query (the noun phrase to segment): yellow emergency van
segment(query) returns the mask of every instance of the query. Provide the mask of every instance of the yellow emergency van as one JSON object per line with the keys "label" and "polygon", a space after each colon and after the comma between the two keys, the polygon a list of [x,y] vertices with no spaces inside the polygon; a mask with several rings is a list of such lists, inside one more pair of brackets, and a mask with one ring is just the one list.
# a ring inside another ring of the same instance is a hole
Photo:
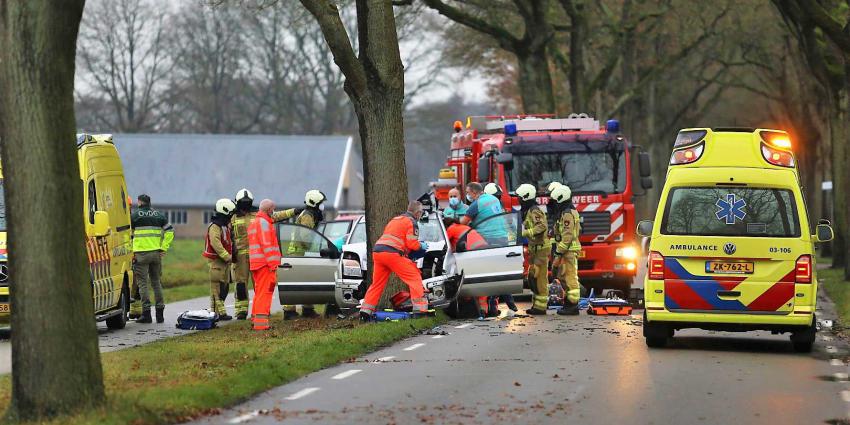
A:
{"label": "yellow emergency van", "polygon": [[[127,321],[130,299],[129,289],[132,276],[132,256],[130,210],[122,164],[111,135],[97,135],[79,134],[77,138],[78,156],[80,175],[80,189],[84,194],[81,210],[85,226],[86,238],[85,242],[93,290],[93,302],[97,321],[105,321],[109,329],[123,329]],[[5,205],[2,178],[0,173],[0,242],[0,321],[8,324],[10,315],[8,270],[7,263]]]}
{"label": "yellow emergency van", "polygon": [[815,310],[817,286],[814,243],[830,241],[834,234],[825,219],[813,227],[808,215],[790,138],[786,132],[766,129],[718,128],[693,128],[680,131],[674,144],[666,179],[654,221],[644,220],[637,225],[637,234],[650,237],[647,274],[644,285],[645,307],[643,331],[649,347],[663,347],[676,330],[690,328],[729,331],[767,330],[776,333],[790,333],[795,351],[811,352],[816,330]]}

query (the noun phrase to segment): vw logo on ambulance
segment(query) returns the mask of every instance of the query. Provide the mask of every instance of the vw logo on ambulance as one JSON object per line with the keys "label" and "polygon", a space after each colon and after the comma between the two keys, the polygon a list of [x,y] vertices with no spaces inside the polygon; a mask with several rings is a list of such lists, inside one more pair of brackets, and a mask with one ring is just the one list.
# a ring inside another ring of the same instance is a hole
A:
{"label": "vw logo on ambulance", "polygon": [[736,245],[730,242],[725,244],[723,248],[724,252],[728,255],[733,255],[736,251]]}

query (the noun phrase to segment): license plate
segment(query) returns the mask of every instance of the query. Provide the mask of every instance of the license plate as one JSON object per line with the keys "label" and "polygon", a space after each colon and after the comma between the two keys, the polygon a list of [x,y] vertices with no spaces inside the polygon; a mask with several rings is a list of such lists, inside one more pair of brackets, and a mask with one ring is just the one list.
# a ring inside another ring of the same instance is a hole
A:
{"label": "license plate", "polygon": [[0,303],[0,313],[10,313],[10,307],[9,303]]}
{"label": "license plate", "polygon": [[706,273],[731,274],[752,274],[754,271],[754,262],[738,262],[716,261],[706,261]]}

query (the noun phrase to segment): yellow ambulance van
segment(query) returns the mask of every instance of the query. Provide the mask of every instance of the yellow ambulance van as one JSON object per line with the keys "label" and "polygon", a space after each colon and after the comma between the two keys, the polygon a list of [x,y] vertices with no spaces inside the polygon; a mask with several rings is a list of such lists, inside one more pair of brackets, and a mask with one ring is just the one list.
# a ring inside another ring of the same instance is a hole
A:
{"label": "yellow ambulance van", "polygon": [[816,330],[815,312],[817,285],[814,243],[832,240],[833,232],[828,222],[822,221],[813,226],[808,215],[790,138],[783,130],[719,128],[693,128],[680,131],[674,144],[666,179],[654,221],[641,221],[637,227],[637,234],[650,237],[647,274],[644,285],[645,307],[643,328],[647,346],[663,347],[676,330],[690,328],[730,331],[768,330],[777,333],[789,333],[795,351],[811,352]]}
{"label": "yellow ambulance van", "polygon": [[[79,134],[77,140],[80,180],[79,187],[84,193],[84,202],[81,206],[82,219],[85,223],[86,240],[81,242],[86,246],[93,290],[93,303],[97,321],[105,321],[108,329],[121,329],[126,325],[130,299],[129,289],[132,276],[132,256],[130,210],[122,164],[111,135],[97,135]],[[9,324],[10,306],[9,302],[10,280],[7,266],[5,204],[1,173],[0,175],[0,247],[0,322]]]}

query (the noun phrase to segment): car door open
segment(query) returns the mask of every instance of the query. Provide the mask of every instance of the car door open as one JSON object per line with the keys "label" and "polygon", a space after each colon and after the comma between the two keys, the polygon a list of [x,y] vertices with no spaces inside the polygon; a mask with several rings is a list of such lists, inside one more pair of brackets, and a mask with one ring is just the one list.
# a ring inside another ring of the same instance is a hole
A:
{"label": "car door open", "polygon": [[282,257],[280,266],[277,271],[278,291],[281,304],[287,305],[306,304],[322,304],[335,302],[335,283],[340,254],[336,247],[320,233],[310,228],[294,224],[285,224],[278,224],[278,231]]}
{"label": "car door open", "polygon": [[463,282],[459,292],[459,296],[489,296],[518,293],[522,291],[523,283],[523,249],[517,238],[519,218],[517,212],[511,212],[485,219],[473,229],[462,235],[458,244],[458,252],[454,254],[458,272],[464,274]]}

